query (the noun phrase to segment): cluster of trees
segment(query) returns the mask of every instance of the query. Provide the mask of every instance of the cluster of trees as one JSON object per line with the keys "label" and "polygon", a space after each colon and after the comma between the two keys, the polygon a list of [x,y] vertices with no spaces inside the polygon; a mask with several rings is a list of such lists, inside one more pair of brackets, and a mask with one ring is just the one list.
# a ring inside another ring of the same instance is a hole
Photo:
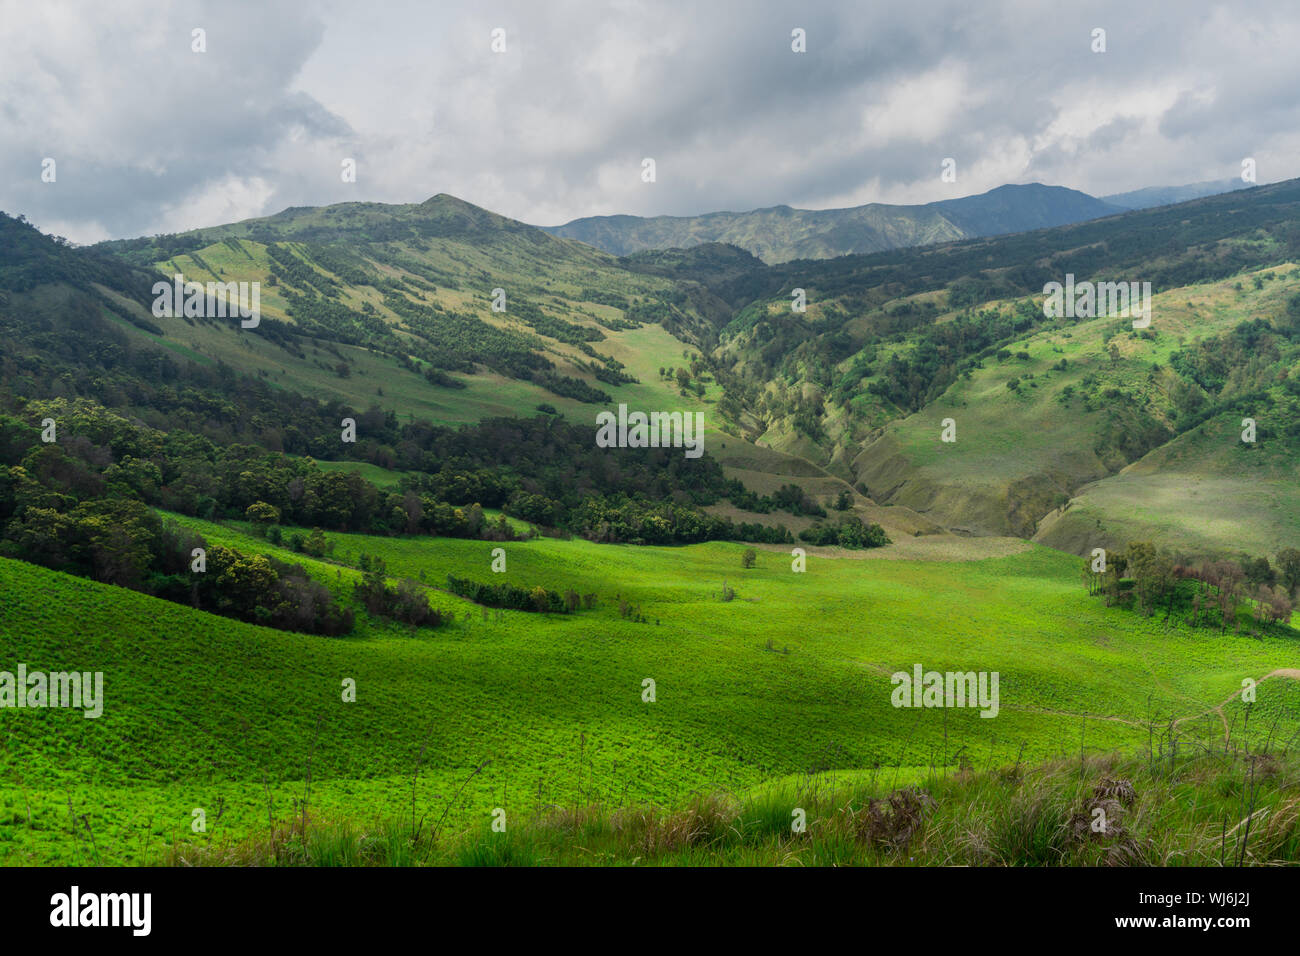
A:
{"label": "cluster of trees", "polygon": [[604,334],[600,330],[575,324],[546,312],[535,304],[517,296],[509,304],[508,311],[511,316],[521,319],[538,333],[568,344],[579,346],[585,343],[605,340]]}
{"label": "cluster of trees", "polygon": [[418,355],[433,365],[441,369],[473,372],[475,362],[509,377],[526,380],[538,371],[552,368],[553,364],[539,352],[545,347],[544,341],[530,334],[495,327],[470,314],[444,310],[439,306],[418,302],[404,293],[388,292],[383,299],[385,307],[401,317],[405,325],[423,340]]}
{"label": "cluster of trees", "polygon": [[304,568],[261,555],[245,555],[236,550],[207,544],[200,535],[163,519],[137,499],[90,499],[73,504],[65,500],[26,501],[5,517],[0,553],[223,615],[282,629],[332,635],[351,632],[354,622],[353,612],[336,604],[329,590],[309,577]]}
{"label": "cluster of trees", "polygon": [[730,500],[737,508],[761,514],[768,514],[774,511],[786,511],[796,516],[826,517],[826,510],[819,505],[798,486],[790,483],[784,484],[773,494],[760,496],[737,482],[728,495]]}
{"label": "cluster of trees", "polygon": [[568,514],[566,528],[591,541],[657,545],[683,544],[712,540],[733,540],[780,544],[794,541],[789,532],[782,524],[773,527],[759,523],[735,523],[728,517],[711,515],[696,508],[640,498],[613,496],[587,499]]}
{"label": "cluster of trees", "polygon": [[855,515],[846,515],[834,524],[817,522],[800,534],[800,539],[811,544],[821,546],[837,546],[850,549],[865,549],[885,546],[892,543],[883,528],[877,523],[865,523]]}
{"label": "cluster of trees", "polygon": [[[463,506],[412,491],[386,493],[354,472],[323,470],[311,459],[298,459],[246,445],[221,446],[182,430],[160,433],[86,401],[31,403],[27,410],[29,417],[54,420],[57,441],[42,442],[39,429],[14,416],[0,415],[0,519],[33,506],[63,509],[65,504],[94,499],[131,500],[202,518],[246,518],[262,525],[290,524],[332,530],[384,534],[407,533],[510,541],[518,537],[504,517],[489,521],[478,504]],[[443,473],[443,484],[461,493],[492,484],[475,470],[458,478]]]}
{"label": "cluster of trees", "polygon": [[447,579],[448,590],[452,593],[484,606],[542,613],[571,613],[581,606],[594,607],[595,594],[580,598],[576,591],[570,590],[564,594],[537,586],[530,588],[522,588],[506,583],[488,584],[449,575]]}
{"label": "cluster of trees", "polygon": [[[868,391],[909,412],[916,411],[943,392],[955,381],[962,368],[976,356],[987,354],[999,344],[1043,321],[1041,312],[1035,314],[1029,302],[1021,302],[1012,314],[993,309],[959,315],[951,322],[930,325],[917,334],[915,347],[906,355],[893,354],[877,371],[877,378],[868,387]],[[862,371],[869,373],[869,366]]]}
{"label": "cluster of trees", "polygon": [[[318,293],[327,299],[336,298],[341,290],[338,284],[327,275],[314,268],[296,254],[290,247],[271,242],[265,245],[266,252],[273,263],[271,275],[276,278],[276,284],[290,284],[309,293]],[[197,252],[190,255],[202,264]]]}
{"label": "cluster of trees", "polygon": [[555,418],[540,416],[532,419],[492,419],[458,429],[402,429],[421,445],[430,440],[438,450],[416,458],[425,466],[402,482],[405,489],[430,493],[452,503],[478,502],[487,507],[499,507],[511,516],[546,527],[558,527],[591,540],[631,543],[680,543],[718,539],[784,543],[792,540],[786,529],[710,516],[700,509],[728,498],[739,508],[763,514],[779,510],[824,516],[825,512],[797,486],[789,483],[773,495],[758,497],[734,479],[727,479],[714,458],[686,459],[678,449],[601,449],[595,445],[591,430]]}
{"label": "cluster of trees", "polygon": [[[786,485],[773,495],[757,498],[723,475],[715,460],[688,460],[675,449],[598,449],[588,431],[551,418],[494,420],[458,430],[411,424],[399,430],[408,437],[396,448],[403,461],[423,464],[428,469],[408,476],[398,491],[384,491],[354,472],[321,469],[311,458],[297,458],[245,444],[222,445],[181,429],[162,433],[86,400],[27,403],[22,417],[0,415],[0,519],[28,507],[96,499],[129,499],[204,519],[245,518],[268,530],[280,524],[376,534],[421,534],[491,540],[515,540],[518,536],[504,516],[489,520],[482,508],[498,507],[523,520],[601,541],[665,544],[724,539],[788,544],[792,539],[785,527],[735,522],[702,511],[728,494],[740,506],[763,512],[780,507],[803,514],[826,514],[795,485]],[[361,413],[358,429],[397,430],[391,415]],[[55,420],[58,440],[44,443],[32,421]],[[294,550],[311,551],[305,539]]]}
{"label": "cluster of trees", "polygon": [[[705,367],[702,361],[698,358],[693,361],[691,371],[684,367],[660,367],[659,376],[669,382],[675,382],[681,394],[686,395],[692,393],[699,397],[703,397],[706,390],[702,374],[699,370]],[[701,376],[692,382],[692,375]]]}
{"label": "cluster of trees", "polygon": [[[1290,298],[1285,311],[1271,322],[1259,319],[1239,323],[1234,329],[1171,354],[1169,366],[1181,376],[1170,389],[1173,416],[1178,432],[1185,432],[1218,415],[1232,412],[1237,419],[1244,415],[1261,419],[1261,440],[1278,435],[1300,439],[1300,381],[1285,374],[1300,354],[1300,295]],[[1280,393],[1273,387],[1281,380]]]}
{"label": "cluster of trees", "polygon": [[532,382],[559,396],[590,404],[609,404],[612,400],[609,394],[575,377],[563,375],[550,370],[543,370],[532,375]]}
{"label": "cluster of trees", "polygon": [[585,287],[580,290],[578,298],[586,302],[596,303],[614,307],[626,311],[629,307],[629,303],[626,297],[617,293],[594,287]]}
{"label": "cluster of trees", "polygon": [[300,340],[304,332],[334,342],[356,345],[394,354],[405,350],[389,326],[376,311],[365,312],[351,309],[341,303],[317,296],[300,295],[285,289],[281,293],[287,304],[287,312],[293,319],[297,329],[289,330],[289,338]]}
{"label": "cluster of trees", "polygon": [[411,579],[404,579],[394,588],[387,583],[386,567],[382,558],[364,561],[365,570],[362,581],[355,586],[355,594],[369,613],[395,620],[415,626],[436,627],[443,623],[443,615],[430,606],[421,586]]}
{"label": "cluster of trees", "polygon": [[624,364],[615,359],[592,352],[593,357],[601,361],[588,361],[578,360],[577,365],[590,373],[598,380],[614,386],[625,384],[636,384],[640,381],[634,376],[626,372]]}
{"label": "cluster of trees", "polygon": [[1163,609],[1166,622],[1176,613],[1184,615],[1191,626],[1215,626],[1242,630],[1241,610],[1247,610],[1257,623],[1289,623],[1300,584],[1300,549],[1285,548],[1276,555],[1276,567],[1264,556],[1185,563],[1149,542],[1131,542],[1125,551],[1107,555],[1105,571],[1094,570],[1095,558],[1084,561],[1084,577],[1090,594],[1103,596],[1109,604],[1129,606],[1148,617]]}

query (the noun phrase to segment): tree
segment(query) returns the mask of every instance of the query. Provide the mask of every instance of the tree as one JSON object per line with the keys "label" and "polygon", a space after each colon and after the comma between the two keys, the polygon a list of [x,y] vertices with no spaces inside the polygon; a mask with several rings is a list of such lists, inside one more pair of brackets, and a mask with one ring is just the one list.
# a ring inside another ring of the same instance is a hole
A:
{"label": "tree", "polygon": [[1128,567],[1134,580],[1139,610],[1148,614],[1161,599],[1169,597],[1171,611],[1175,580],[1173,563],[1168,555],[1148,542],[1131,542],[1127,550]]}
{"label": "tree", "polygon": [[1267,558],[1262,556],[1255,558],[1244,557],[1241,567],[1246,581],[1255,588],[1265,585],[1272,585],[1277,578]]}
{"label": "tree", "polygon": [[320,528],[314,528],[303,545],[303,550],[311,556],[319,558],[332,551],[333,546],[325,537]]}
{"label": "tree", "polygon": [[1267,615],[1270,621],[1277,623],[1289,623],[1294,609],[1294,604],[1289,595],[1281,588],[1269,588],[1267,598]]}
{"label": "tree", "polygon": [[215,581],[220,593],[219,599],[225,609],[231,610],[246,620],[258,620],[265,616],[269,619],[270,612],[277,603],[274,599],[278,575],[267,557],[262,555],[246,556],[235,554],[232,562],[223,569]]}
{"label": "tree", "polygon": [[539,612],[545,612],[548,608],[550,603],[548,592],[540,586],[535,586],[530,593],[530,597],[535,608]]}
{"label": "tree", "polygon": [[1221,630],[1225,630],[1230,622],[1236,623],[1237,605],[1245,580],[1241,567],[1237,563],[1230,561],[1218,561],[1202,568],[1201,578],[1216,587],[1218,605],[1221,617]]}
{"label": "tree", "polygon": [[162,526],[161,519],[139,500],[97,500],[81,503],[68,516],[73,524],[74,554],[81,556],[83,564],[89,564],[98,580],[124,587],[138,587],[152,562],[154,549]]}
{"label": "tree", "polygon": [[1287,594],[1294,597],[1297,589],[1300,585],[1300,550],[1293,548],[1286,548],[1278,552],[1276,560],[1281,584],[1285,587]]}
{"label": "tree", "polygon": [[245,510],[245,518],[263,530],[266,526],[279,524],[280,518],[280,510],[264,501],[259,500],[249,505]]}
{"label": "tree", "polygon": [[23,514],[8,525],[4,550],[12,557],[21,557],[26,560],[56,569],[62,568],[69,561],[68,544],[70,536],[71,522],[63,515],[51,508],[28,507]]}
{"label": "tree", "polygon": [[756,561],[756,551],[752,547],[745,550],[742,556],[742,567],[747,569],[754,568]]}

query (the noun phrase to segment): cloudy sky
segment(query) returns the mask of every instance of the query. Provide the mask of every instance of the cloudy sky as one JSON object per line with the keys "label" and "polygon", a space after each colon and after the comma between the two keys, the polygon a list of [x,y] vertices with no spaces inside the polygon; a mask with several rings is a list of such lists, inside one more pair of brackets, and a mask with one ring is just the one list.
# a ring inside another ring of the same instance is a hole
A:
{"label": "cloudy sky", "polygon": [[[1009,182],[1046,182],[1102,193],[1239,176],[1243,157],[1256,159],[1259,183],[1300,176],[1300,4],[1216,4],[1179,0],[1053,3],[1048,0],[910,0],[906,2],[615,0],[257,2],[0,1],[0,209],[79,242],[187,229],[276,212],[286,207],[349,201],[418,202],[442,191],[523,221],[547,225],[596,214],[681,215],[782,204],[821,209],[870,202],[922,202],[975,193]],[[944,157],[956,159],[957,183],[939,179]],[[806,31],[806,54],[790,50],[793,29]],[[341,182],[341,162],[356,160],[356,183]],[[656,159],[656,182],[640,179],[645,156]],[[1106,53],[1092,52],[1095,28],[1105,29]],[[492,52],[492,31],[505,30],[505,53]],[[193,52],[195,28],[206,31],[206,52]],[[41,180],[45,159],[54,159],[55,182]]]}

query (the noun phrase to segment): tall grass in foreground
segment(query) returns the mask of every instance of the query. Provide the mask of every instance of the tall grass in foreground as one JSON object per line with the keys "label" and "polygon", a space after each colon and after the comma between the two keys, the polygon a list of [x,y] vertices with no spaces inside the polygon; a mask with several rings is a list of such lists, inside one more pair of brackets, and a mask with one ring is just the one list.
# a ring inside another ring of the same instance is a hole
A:
{"label": "tall grass in foreground", "polygon": [[239,843],[172,846],[163,862],[169,865],[386,866],[445,865],[746,865],[1201,866],[1285,865],[1300,862],[1300,755],[1290,751],[1251,753],[1232,748],[1192,753],[1162,746],[1159,754],[1090,756],[1033,766],[934,774],[918,786],[893,789],[864,780],[815,776],[742,798],[720,793],[701,794],[680,808],[580,806],[543,808],[529,819],[510,821],[502,833],[485,827],[450,835],[404,811],[367,825],[353,820],[315,820],[305,811]]}

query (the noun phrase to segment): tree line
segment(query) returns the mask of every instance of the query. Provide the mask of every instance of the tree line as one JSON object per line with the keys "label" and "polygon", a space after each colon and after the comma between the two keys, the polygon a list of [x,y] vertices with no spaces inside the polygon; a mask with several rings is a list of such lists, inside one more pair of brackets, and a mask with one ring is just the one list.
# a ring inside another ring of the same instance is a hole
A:
{"label": "tree line", "polygon": [[95,499],[80,502],[64,510],[28,503],[5,523],[0,543],[0,554],[133,590],[209,612],[279,629],[330,635],[349,633],[354,627],[354,612],[337,604],[328,588],[311,578],[303,568],[265,555],[246,555],[237,550],[207,543],[200,534],[162,519],[142,501],[124,499]]}

